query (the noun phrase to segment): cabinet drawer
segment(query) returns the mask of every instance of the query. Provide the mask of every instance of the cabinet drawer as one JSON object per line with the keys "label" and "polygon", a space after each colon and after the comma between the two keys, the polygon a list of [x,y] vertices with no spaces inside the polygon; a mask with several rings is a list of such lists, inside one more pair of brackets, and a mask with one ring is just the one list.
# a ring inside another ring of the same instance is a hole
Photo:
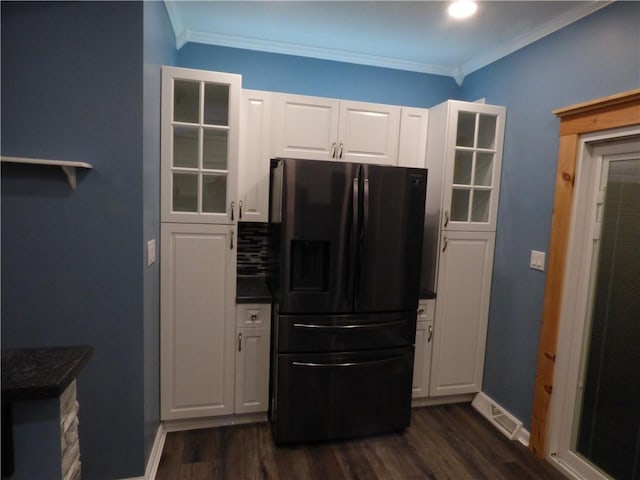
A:
{"label": "cabinet drawer", "polygon": [[435,299],[422,299],[424,300],[419,300],[417,316],[417,322],[429,321],[433,321],[435,317]]}
{"label": "cabinet drawer", "polygon": [[269,304],[241,304],[237,305],[236,324],[237,328],[268,328],[270,325],[270,314],[271,308]]}

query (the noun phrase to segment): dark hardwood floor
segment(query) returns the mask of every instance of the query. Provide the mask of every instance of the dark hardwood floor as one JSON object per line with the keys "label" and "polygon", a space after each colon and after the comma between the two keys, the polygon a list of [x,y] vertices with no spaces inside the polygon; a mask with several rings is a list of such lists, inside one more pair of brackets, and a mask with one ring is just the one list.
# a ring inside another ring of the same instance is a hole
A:
{"label": "dark hardwood floor", "polygon": [[485,479],[489,480],[510,479],[518,480],[565,479],[551,465],[536,458],[518,442],[510,441],[485,420],[468,404],[451,405],[416,408],[412,410],[411,427],[401,433],[350,440],[279,447],[275,446],[268,423],[167,433],[156,480],[255,480],[366,480]]}

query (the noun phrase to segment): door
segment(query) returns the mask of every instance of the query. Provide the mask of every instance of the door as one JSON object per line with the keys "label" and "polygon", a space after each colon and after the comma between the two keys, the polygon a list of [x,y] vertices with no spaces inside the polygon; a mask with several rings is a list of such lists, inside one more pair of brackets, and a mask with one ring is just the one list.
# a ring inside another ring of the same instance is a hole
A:
{"label": "door", "polygon": [[270,336],[270,328],[238,328],[236,334],[236,365],[235,388],[235,413],[266,412],[268,408]]}
{"label": "door", "polygon": [[171,67],[162,67],[162,87],[161,204],[162,222],[234,224],[238,214],[236,202],[239,133],[239,115],[241,80],[240,75]]}
{"label": "door", "polygon": [[420,276],[422,242],[426,188],[426,170],[368,165],[362,165],[361,194],[361,233],[359,237],[359,253],[356,279],[355,312],[372,312],[406,310],[416,311],[417,307]]}
{"label": "door", "polygon": [[453,395],[480,392],[482,384],[484,360],[493,259],[495,232],[444,232],[440,256],[438,279],[439,286],[434,330],[430,390],[430,396]]}
{"label": "door", "polygon": [[353,301],[353,278],[355,273],[352,267],[355,251],[354,211],[357,207],[357,187],[357,164],[286,159],[280,162],[282,176],[281,187],[281,215],[280,235],[281,255],[281,294],[280,313],[295,313],[350,312]]}
{"label": "door", "polygon": [[275,156],[289,158],[302,158],[316,160],[336,160],[337,146],[337,137],[340,101],[326,98],[279,94],[273,96],[274,104],[274,120]]}
{"label": "door", "polygon": [[413,346],[397,349],[371,350],[359,352],[331,353],[278,354],[276,382],[273,387],[276,391],[276,404],[272,406],[272,423],[274,438],[277,443],[311,440],[323,440],[381,433],[401,430],[409,425],[413,355]]}
{"label": "door", "polygon": [[397,165],[398,145],[400,130],[400,107],[388,105],[378,105],[369,103],[342,101],[340,105],[340,112],[338,141],[336,158],[345,161],[376,164],[391,165]]}
{"label": "door", "polygon": [[229,414],[233,412],[235,292],[235,269],[236,257],[231,238],[233,231],[230,226],[212,225],[163,223],[161,227],[161,404],[161,419],[166,420]]}
{"label": "door", "polygon": [[472,104],[464,102],[450,101],[447,122],[447,142],[445,160],[442,227],[451,230],[484,231],[496,231],[496,225],[502,158],[502,149],[504,134],[505,108],[491,105]]}
{"label": "door", "polygon": [[579,159],[581,176],[577,179],[576,198],[568,264],[559,335],[558,378],[565,379],[552,406],[552,458],[564,468],[581,478],[595,479],[616,478],[634,480],[640,479],[640,385],[637,380],[640,376],[640,296],[637,289],[640,284],[640,250],[638,246],[640,231],[640,138],[637,134],[635,139],[591,145]]}

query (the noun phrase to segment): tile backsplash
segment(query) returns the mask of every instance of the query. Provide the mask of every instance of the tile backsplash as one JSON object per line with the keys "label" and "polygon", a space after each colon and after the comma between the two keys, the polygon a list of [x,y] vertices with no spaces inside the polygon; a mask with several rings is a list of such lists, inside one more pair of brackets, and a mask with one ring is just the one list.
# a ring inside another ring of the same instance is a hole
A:
{"label": "tile backsplash", "polygon": [[267,276],[271,267],[269,248],[270,248],[271,229],[269,223],[247,222],[242,222],[238,224],[237,276]]}

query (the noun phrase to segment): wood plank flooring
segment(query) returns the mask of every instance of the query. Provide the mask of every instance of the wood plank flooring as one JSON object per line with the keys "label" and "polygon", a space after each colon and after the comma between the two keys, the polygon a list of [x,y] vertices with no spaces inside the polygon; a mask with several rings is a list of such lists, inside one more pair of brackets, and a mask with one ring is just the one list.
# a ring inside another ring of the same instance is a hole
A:
{"label": "wood plank flooring", "polygon": [[411,426],[402,433],[376,436],[359,439],[278,447],[273,443],[270,426],[266,423],[167,433],[156,480],[422,480],[511,480],[559,480],[565,478],[548,463],[537,459],[521,444],[507,439],[483,418],[467,403],[416,408],[412,410]]}

